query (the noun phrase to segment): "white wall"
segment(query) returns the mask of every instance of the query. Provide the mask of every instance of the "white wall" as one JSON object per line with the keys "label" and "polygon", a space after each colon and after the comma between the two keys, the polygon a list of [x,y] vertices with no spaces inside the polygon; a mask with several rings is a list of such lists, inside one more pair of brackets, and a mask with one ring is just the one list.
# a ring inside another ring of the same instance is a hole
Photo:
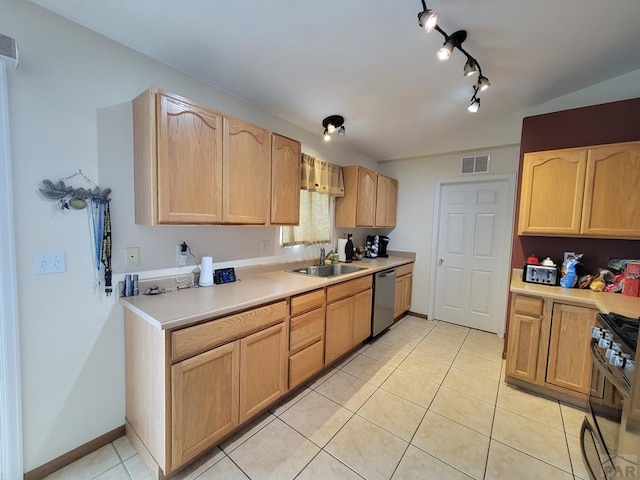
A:
{"label": "white wall", "polygon": [[[384,171],[400,179],[399,227],[392,232],[392,248],[418,251],[414,309],[426,312],[434,178],[455,176],[459,154],[376,165],[372,160],[323,143],[319,135],[301,129],[243,101],[193,79],[23,0],[3,0],[0,33],[17,38],[21,62],[18,71],[8,73],[14,196],[20,321],[25,472],[30,470],[124,423],[124,359],[122,309],[112,298],[106,299],[95,288],[90,231],[86,211],[57,212],[52,203],[39,197],[36,187],[44,179],[56,180],[80,169],[102,187],[112,187],[114,265],[116,273],[124,274],[124,247],[140,247],[140,271],[173,266],[174,245],[186,240],[199,255],[210,254],[219,260],[238,260],[261,256],[260,241],[271,237],[275,256],[290,254],[276,246],[277,228],[201,227],[149,227],[133,225],[131,162],[132,154],[130,100],[152,84],[302,141],[304,151],[340,165],[359,164]],[[63,274],[36,276],[32,275],[32,251],[65,250],[68,270]],[[518,142],[520,124],[495,124],[482,139],[472,132],[462,132],[478,142],[467,148]],[[518,147],[491,148],[493,173],[516,171]],[[466,148],[467,143],[452,136],[448,151]]]}

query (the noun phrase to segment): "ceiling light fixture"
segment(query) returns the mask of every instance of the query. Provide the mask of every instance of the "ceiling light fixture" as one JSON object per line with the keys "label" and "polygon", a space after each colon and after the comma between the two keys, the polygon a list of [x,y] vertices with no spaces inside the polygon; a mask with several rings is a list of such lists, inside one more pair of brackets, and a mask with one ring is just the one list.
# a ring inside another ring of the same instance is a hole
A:
{"label": "ceiling light fixture", "polygon": [[345,136],[344,117],[339,115],[331,115],[322,120],[322,124],[324,128],[323,139],[330,142],[332,134],[337,131],[339,136]]}
{"label": "ceiling light fixture", "polygon": [[451,55],[456,48],[466,56],[467,60],[464,67],[464,76],[466,77],[478,73],[478,82],[473,86],[474,92],[471,105],[467,109],[471,112],[477,112],[480,105],[480,98],[476,96],[478,92],[487,90],[491,85],[487,77],[483,76],[481,67],[477,60],[472,56],[462,47],[462,43],[466,40],[467,36],[466,30],[459,30],[450,35],[445,32],[437,23],[439,15],[428,8],[425,0],[421,0],[423,10],[418,15],[419,25],[428,32],[435,30],[442,34],[445,39],[443,46],[435,53],[440,60],[448,60]]}

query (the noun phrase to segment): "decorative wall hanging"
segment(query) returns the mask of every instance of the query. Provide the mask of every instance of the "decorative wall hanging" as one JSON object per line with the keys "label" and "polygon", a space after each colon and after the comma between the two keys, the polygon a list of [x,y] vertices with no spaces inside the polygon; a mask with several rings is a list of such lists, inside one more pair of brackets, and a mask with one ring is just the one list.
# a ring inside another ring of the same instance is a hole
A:
{"label": "decorative wall hanging", "polygon": [[[74,209],[80,210],[88,207],[92,228],[96,271],[100,276],[101,265],[104,265],[104,273],[105,293],[108,297],[112,292],[112,271],[111,262],[112,252],[111,229],[110,198],[111,188],[102,190],[79,169],[73,174],[59,180],[55,183],[47,179],[42,181],[39,190],[45,198],[58,202],[58,206],[61,211]],[[94,187],[92,189],[76,188],[66,185],[64,181],[79,176]]]}

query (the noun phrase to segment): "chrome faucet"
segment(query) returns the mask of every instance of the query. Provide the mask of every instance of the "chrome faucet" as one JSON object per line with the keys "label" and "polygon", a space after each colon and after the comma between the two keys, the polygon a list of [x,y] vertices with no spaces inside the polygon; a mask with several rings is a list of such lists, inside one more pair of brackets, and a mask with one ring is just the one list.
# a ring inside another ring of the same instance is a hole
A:
{"label": "chrome faucet", "polygon": [[319,265],[324,265],[326,258],[326,254],[325,249],[326,248],[322,247],[320,249],[320,256]]}

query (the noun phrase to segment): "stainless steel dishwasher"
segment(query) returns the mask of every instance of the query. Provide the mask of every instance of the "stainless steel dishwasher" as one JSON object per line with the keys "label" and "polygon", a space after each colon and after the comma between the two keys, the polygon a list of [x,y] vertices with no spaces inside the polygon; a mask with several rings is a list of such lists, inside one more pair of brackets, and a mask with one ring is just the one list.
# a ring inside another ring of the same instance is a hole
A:
{"label": "stainless steel dishwasher", "polygon": [[394,316],[394,312],[396,269],[392,268],[384,271],[378,272],[374,278],[374,293],[373,304],[372,327],[372,337],[376,337],[386,329],[393,324]]}

